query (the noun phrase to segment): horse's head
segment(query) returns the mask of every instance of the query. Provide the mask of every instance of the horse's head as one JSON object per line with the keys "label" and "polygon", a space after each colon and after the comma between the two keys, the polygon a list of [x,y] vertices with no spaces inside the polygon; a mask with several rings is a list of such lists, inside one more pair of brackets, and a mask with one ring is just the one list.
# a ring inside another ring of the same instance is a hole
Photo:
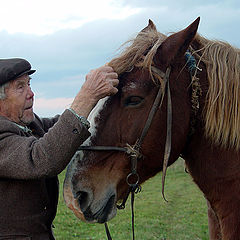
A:
{"label": "horse's head", "polygon": [[[137,168],[140,184],[163,169],[163,158],[167,133],[167,92],[165,95],[164,73],[171,67],[169,79],[172,103],[171,143],[172,143],[171,153],[168,164],[173,163],[182,151],[186,142],[190,126],[191,104],[190,89],[191,77],[186,66],[185,54],[196,33],[199,21],[198,19],[187,28],[168,37],[157,32],[154,25],[150,20],[148,26],[142,30],[123,54],[109,63],[118,73],[120,78],[119,91],[116,95],[101,100],[90,115],[91,127],[91,137],[83,145],[94,146],[113,146],[125,148],[127,145],[134,146],[142,133],[159,88],[160,88],[163,96],[152,120],[149,128],[143,140],[139,152],[143,155],[138,158]],[[64,195],[66,203],[74,212],[76,216],[90,222],[106,222],[116,215],[116,202],[124,198],[128,190],[126,179],[131,170],[131,162],[129,156],[126,152],[110,150],[101,151],[78,151],[69,165],[66,176],[64,187]]]}

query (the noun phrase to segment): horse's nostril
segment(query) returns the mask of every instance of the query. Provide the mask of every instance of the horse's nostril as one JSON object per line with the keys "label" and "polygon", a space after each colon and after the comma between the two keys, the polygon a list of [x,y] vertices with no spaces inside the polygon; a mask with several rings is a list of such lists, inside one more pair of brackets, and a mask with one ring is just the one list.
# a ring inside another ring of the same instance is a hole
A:
{"label": "horse's nostril", "polygon": [[84,191],[78,191],[76,195],[76,196],[78,200],[79,205],[82,211],[84,211],[88,206],[88,199],[89,201],[88,193]]}

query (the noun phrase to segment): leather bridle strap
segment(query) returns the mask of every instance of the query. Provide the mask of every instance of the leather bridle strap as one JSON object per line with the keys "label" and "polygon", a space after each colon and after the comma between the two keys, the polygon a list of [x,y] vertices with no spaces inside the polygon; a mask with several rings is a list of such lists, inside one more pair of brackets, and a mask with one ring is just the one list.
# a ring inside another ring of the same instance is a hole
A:
{"label": "leather bridle strap", "polygon": [[[170,155],[171,147],[171,136],[172,114],[172,109],[170,89],[169,80],[171,69],[171,67],[168,67],[165,73],[163,72],[159,69],[153,66],[152,67],[153,72],[162,78],[163,78],[163,84],[164,84],[163,88],[159,88],[158,92],[151,109],[147,120],[143,129],[140,137],[133,146],[132,149],[134,149],[140,156],[139,152],[144,139],[150,127],[153,120],[153,118],[158,109],[161,108],[162,103],[164,96],[166,90],[168,94],[167,107],[167,134],[165,148],[163,165],[162,186],[162,195],[165,201],[166,201],[166,199],[164,193],[164,188],[166,172],[168,161]],[[125,204],[131,191],[130,189],[134,187],[135,184],[132,184],[132,185],[127,182],[129,186],[129,189],[121,204],[122,205],[117,205],[118,209],[123,209],[125,208]],[[136,168],[138,156],[137,157],[133,154],[130,153],[132,163],[132,167],[134,162],[135,167],[134,172],[132,169],[132,171],[128,176],[131,174],[133,175],[137,175],[138,176],[136,172]],[[137,188],[137,192],[141,191]]]}
{"label": "leather bridle strap", "polygon": [[165,147],[163,164],[162,179],[162,195],[165,201],[167,201],[165,197],[164,190],[165,182],[166,172],[171,151],[172,126],[172,104],[171,100],[170,85],[168,80],[167,82],[167,90],[166,90],[168,95],[167,102],[168,100],[167,107],[167,131]]}
{"label": "leather bridle strap", "polygon": [[157,111],[158,108],[161,108],[162,103],[164,96],[164,90],[162,89],[165,89],[167,84],[169,81],[169,76],[171,71],[171,67],[168,67],[165,74],[164,72],[163,72],[159,69],[153,66],[152,65],[152,70],[159,76],[163,78],[164,85],[163,88],[160,87],[151,109],[147,120],[145,124],[144,128],[138,141],[139,146],[141,146],[144,139],[149,129],[152,122],[154,116]]}
{"label": "leather bridle strap", "polygon": [[77,149],[80,150],[84,150],[99,151],[118,151],[128,153],[129,151],[129,149],[125,147],[121,147],[107,146],[81,146]]}
{"label": "leather bridle strap", "polygon": [[112,238],[108,227],[107,222],[104,223],[105,229],[105,230],[107,237],[108,240],[112,240]]}

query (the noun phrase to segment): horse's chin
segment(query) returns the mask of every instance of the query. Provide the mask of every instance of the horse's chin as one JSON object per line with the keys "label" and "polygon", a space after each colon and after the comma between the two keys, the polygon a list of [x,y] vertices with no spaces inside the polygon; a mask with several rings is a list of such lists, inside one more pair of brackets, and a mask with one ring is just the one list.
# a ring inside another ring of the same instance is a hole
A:
{"label": "horse's chin", "polygon": [[92,223],[104,223],[110,220],[116,216],[117,209],[116,206],[116,199],[115,195],[112,195],[109,199],[100,203],[99,204],[97,207],[89,206],[83,213],[85,220],[86,221]]}

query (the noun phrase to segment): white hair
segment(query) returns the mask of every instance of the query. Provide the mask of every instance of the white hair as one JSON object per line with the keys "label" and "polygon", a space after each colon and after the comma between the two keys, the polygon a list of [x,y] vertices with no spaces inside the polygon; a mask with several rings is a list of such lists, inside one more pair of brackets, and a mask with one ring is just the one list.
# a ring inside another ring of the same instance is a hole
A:
{"label": "white hair", "polygon": [[0,87],[0,99],[2,100],[6,98],[5,90],[7,86],[8,88],[9,82],[8,82],[6,83],[1,86]]}

